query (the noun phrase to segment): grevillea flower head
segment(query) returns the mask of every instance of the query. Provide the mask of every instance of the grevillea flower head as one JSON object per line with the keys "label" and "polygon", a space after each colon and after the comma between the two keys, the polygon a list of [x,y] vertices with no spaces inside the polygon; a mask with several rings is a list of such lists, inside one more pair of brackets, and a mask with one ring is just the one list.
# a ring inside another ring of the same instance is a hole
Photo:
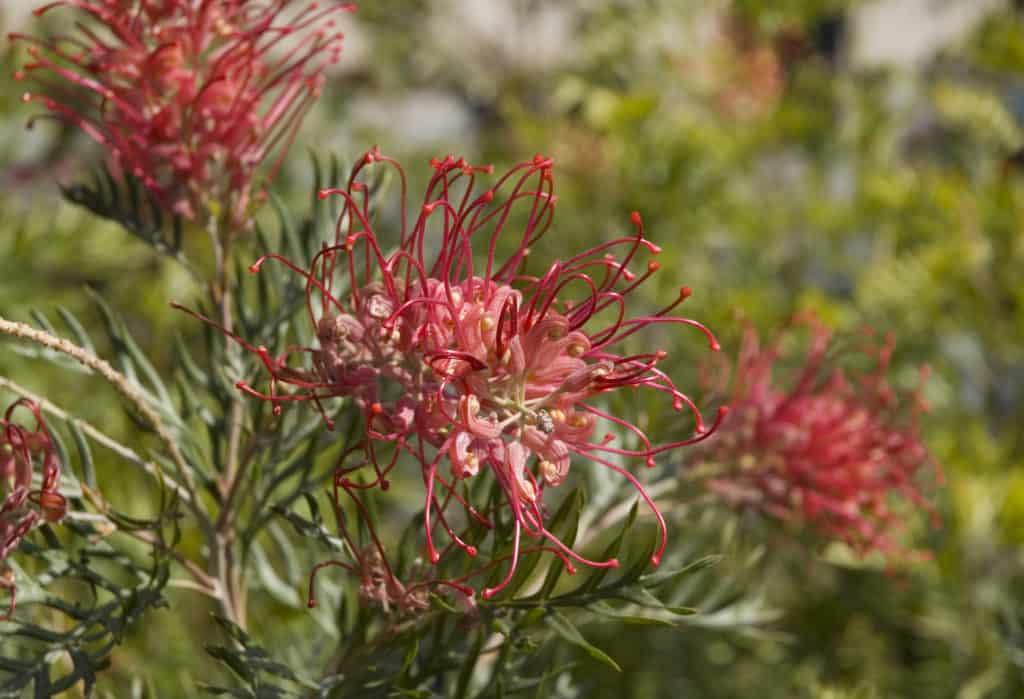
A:
{"label": "grevillea flower head", "polygon": [[[24,536],[40,523],[60,521],[66,511],[66,501],[57,491],[60,469],[55,447],[36,403],[22,399],[11,405],[0,419],[0,514],[0,587],[10,591],[9,609],[0,619],[8,619],[15,609],[15,592],[13,572],[3,564]],[[14,411],[20,407],[27,409],[35,418],[35,428],[30,430],[11,421]]]}
{"label": "grevillea flower head", "polygon": [[[234,337],[262,358],[271,378],[265,394],[243,383],[240,388],[275,404],[352,397],[365,414],[366,431],[360,464],[338,469],[338,484],[347,489],[388,487],[388,477],[404,454],[419,464],[425,488],[425,530],[427,555],[435,563],[454,546],[474,557],[478,551],[458,534],[450,510],[457,507],[468,526],[493,527],[493,513],[482,512],[467,502],[457,484],[490,473],[500,488],[514,528],[508,576],[483,594],[488,597],[507,585],[515,571],[524,535],[557,553],[568,567],[570,559],[589,566],[614,567],[618,562],[586,560],[546,529],[543,492],[564,482],[574,459],[615,471],[631,483],[656,516],[662,540],[651,560],[657,565],[665,546],[665,526],[661,515],[635,475],[621,463],[633,460],[653,467],[655,456],[705,438],[710,432],[695,404],[657,366],[668,354],[661,350],[627,354],[618,349],[635,333],[656,324],[696,328],[715,351],[719,345],[703,324],[671,314],[691,293],[684,287],[670,304],[654,314],[629,317],[626,306],[629,295],[658,271],[657,246],[645,238],[640,214],[632,214],[632,232],[532,271],[533,247],[549,228],[555,209],[551,159],[540,156],[514,167],[488,187],[477,187],[477,179],[493,171],[450,156],[430,162],[433,171],[421,203],[409,209],[402,167],[375,148],[357,163],[345,187],[322,191],[320,197],[339,196],[343,205],[335,236],[304,269],[277,255],[266,255],[252,266],[254,273],[268,260],[282,263],[306,277],[310,320],[317,333],[317,346],[302,349],[312,360],[303,368]],[[641,386],[666,396],[676,410],[688,409],[694,420],[695,436],[656,446],[639,426],[600,407],[606,394]],[[401,183],[400,223],[392,237],[379,236],[369,210],[370,187],[360,176],[370,167],[394,167]],[[451,542],[442,553],[434,542],[440,527]],[[356,480],[353,473],[370,469],[374,474],[370,482]],[[601,423],[611,426],[618,436],[598,430]]]}
{"label": "grevillea flower head", "polygon": [[270,180],[307,110],[320,92],[325,68],[337,60],[343,36],[333,27],[337,13],[354,10],[354,5],[276,0],[56,0],[35,11],[41,16],[61,7],[76,12],[75,33],[44,38],[15,34],[10,38],[28,42],[31,60],[15,78],[35,77],[40,91],[25,93],[24,101],[41,101],[54,116],[75,125],[105,147],[116,165],[142,181],[165,206],[188,219],[204,218],[215,204],[228,213],[236,226],[243,221],[249,205],[257,166],[275,149],[279,154],[266,175]]}
{"label": "grevillea flower head", "polygon": [[[781,520],[802,522],[823,538],[841,540],[862,555],[876,550],[886,554],[900,550],[892,534],[904,523],[902,512],[892,504],[902,499],[935,515],[922,490],[920,475],[931,469],[934,479],[942,479],[938,467],[919,438],[918,416],[925,406],[918,390],[908,394],[894,389],[886,378],[893,346],[892,336],[879,343],[870,332],[857,352],[874,364],[874,368],[854,374],[839,367],[840,354],[830,350],[831,332],[810,314],[796,319],[810,328],[810,345],[802,366],[789,384],[778,375],[783,334],[763,348],[754,329],[747,329],[737,363],[731,411],[715,438],[702,446],[696,460],[712,464],[717,475],[708,480],[708,489],[736,507],[752,507]],[[922,368],[922,384],[928,372]]]}

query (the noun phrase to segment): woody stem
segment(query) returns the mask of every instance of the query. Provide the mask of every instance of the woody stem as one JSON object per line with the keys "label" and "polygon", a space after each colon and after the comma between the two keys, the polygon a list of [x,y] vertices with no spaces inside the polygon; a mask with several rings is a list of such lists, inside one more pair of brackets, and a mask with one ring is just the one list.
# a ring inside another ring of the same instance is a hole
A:
{"label": "woody stem", "polygon": [[[236,541],[234,523],[237,505],[237,495],[242,478],[245,462],[240,458],[244,419],[245,403],[240,394],[234,393],[230,398],[226,418],[227,431],[226,436],[224,469],[218,484],[221,506],[209,544],[211,554],[209,564],[210,573],[217,579],[223,594],[220,600],[223,614],[244,629],[246,614],[245,590],[236,558]],[[233,331],[231,280],[230,275],[230,234],[222,236],[217,215],[211,215],[207,227],[215,264],[215,274],[210,286],[210,296],[222,326],[229,332]],[[226,343],[225,353],[237,352],[233,344]]]}

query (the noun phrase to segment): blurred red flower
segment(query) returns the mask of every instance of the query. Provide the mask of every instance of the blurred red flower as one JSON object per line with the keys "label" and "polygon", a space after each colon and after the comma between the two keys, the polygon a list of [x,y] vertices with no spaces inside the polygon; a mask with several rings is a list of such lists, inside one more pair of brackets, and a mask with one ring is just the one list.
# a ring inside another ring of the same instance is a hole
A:
{"label": "blurred red flower", "polygon": [[307,110],[320,93],[324,69],[338,58],[342,37],[333,27],[336,13],[355,10],[353,5],[305,3],[280,0],[59,0],[35,10],[39,17],[59,7],[77,11],[73,32],[44,38],[15,34],[10,38],[28,42],[31,60],[15,77],[34,77],[40,90],[24,94],[24,101],[40,101],[57,117],[75,125],[106,148],[115,165],[141,180],[165,206],[188,219],[207,218],[213,205],[230,214],[233,225],[240,225],[246,216],[257,167],[275,148],[280,154],[265,175],[270,180]]}
{"label": "blurred red flower", "polygon": [[[925,408],[919,389],[910,393],[898,391],[886,381],[893,344],[892,336],[879,344],[870,333],[855,353],[874,364],[869,370],[848,372],[839,367],[840,353],[831,350],[831,332],[808,314],[797,321],[808,325],[811,337],[808,352],[791,383],[778,377],[785,333],[763,348],[754,329],[747,329],[738,358],[730,413],[718,434],[703,446],[697,461],[712,462],[715,475],[706,482],[710,490],[735,507],[752,507],[781,520],[804,522],[825,538],[842,540],[862,555],[874,550],[889,553],[900,549],[892,535],[904,522],[905,513],[893,504],[901,500],[935,513],[923,493],[920,476],[927,470],[941,480],[939,469],[919,437],[918,415]],[[922,368],[922,386],[928,372]]]}

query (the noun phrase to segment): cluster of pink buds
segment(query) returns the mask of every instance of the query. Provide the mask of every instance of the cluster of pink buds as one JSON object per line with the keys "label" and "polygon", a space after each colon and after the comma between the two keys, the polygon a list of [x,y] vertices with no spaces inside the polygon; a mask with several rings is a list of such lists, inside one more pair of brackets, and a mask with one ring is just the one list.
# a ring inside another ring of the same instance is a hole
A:
{"label": "cluster of pink buds", "polygon": [[[18,80],[33,75],[41,90],[24,94],[24,101],[41,101],[54,116],[75,125],[104,146],[117,166],[142,181],[164,205],[188,219],[206,218],[213,204],[228,212],[236,225],[244,220],[257,167],[275,148],[282,154],[311,104],[320,94],[325,67],[337,60],[343,36],[334,27],[336,13],[354,10],[354,5],[283,0],[57,0],[36,10],[38,16],[57,8],[69,8],[79,15],[73,34],[42,38],[12,34],[11,39],[28,42],[31,61],[15,75]],[[280,155],[267,174],[268,181],[280,164]]]}
{"label": "cluster of pink buds", "polygon": [[347,526],[342,511],[341,495],[343,486],[343,479],[335,478],[332,503],[334,508],[338,530],[353,555],[354,563],[331,560],[316,565],[310,575],[308,605],[311,609],[316,606],[315,579],[318,572],[326,567],[340,567],[360,580],[359,598],[365,603],[379,607],[386,613],[405,614],[421,612],[429,608],[429,594],[436,589],[445,588],[459,592],[463,599],[470,600],[474,595],[474,590],[463,583],[478,573],[473,573],[460,580],[446,580],[433,578],[424,565],[415,565],[409,576],[413,580],[403,583],[396,574],[388,558],[387,551],[377,534],[370,515],[363,501],[355,493],[355,489],[347,488],[343,491],[350,496],[356,509],[357,521],[365,525],[372,543],[366,546],[360,546]]}
{"label": "cluster of pink buds", "polygon": [[[891,336],[879,344],[869,332],[860,353],[875,367],[848,377],[837,365],[838,353],[830,351],[831,331],[809,315],[796,319],[809,326],[811,335],[808,353],[791,384],[772,374],[780,360],[782,336],[763,349],[754,330],[748,328],[738,359],[730,415],[715,438],[702,447],[699,459],[716,474],[707,481],[709,489],[735,507],[753,507],[780,520],[802,522],[825,539],[841,540],[862,555],[875,551],[890,553],[900,550],[892,535],[904,521],[892,504],[901,498],[935,514],[922,492],[919,475],[931,467],[937,480],[942,476],[918,435],[918,414],[925,408],[919,390],[905,396],[885,380],[893,345]],[[928,371],[922,368],[922,382]]]}
{"label": "cluster of pink buds", "polygon": [[[657,366],[668,354],[663,350],[622,353],[617,349],[639,331],[658,324],[697,328],[715,351],[719,345],[703,324],[671,314],[691,293],[684,287],[670,304],[652,315],[628,317],[625,299],[657,271],[657,247],[645,238],[640,214],[632,214],[632,232],[530,273],[531,247],[549,230],[555,207],[551,159],[540,156],[512,168],[489,187],[477,188],[478,176],[493,171],[450,156],[431,162],[433,172],[420,205],[409,210],[403,168],[374,148],[356,164],[345,187],[322,191],[321,197],[340,196],[343,205],[334,240],[324,246],[305,269],[277,255],[267,255],[251,266],[254,273],[268,260],[284,264],[306,278],[309,317],[318,337],[316,347],[291,348],[280,358],[231,335],[263,360],[271,379],[266,393],[242,383],[239,388],[279,406],[288,401],[313,401],[323,413],[325,398],[350,397],[365,413],[365,436],[355,465],[338,468],[335,485],[353,494],[361,488],[389,488],[388,476],[405,455],[419,465],[424,485],[426,555],[434,564],[455,548],[475,557],[478,551],[457,529],[494,526],[495,508],[474,508],[460,484],[489,473],[496,483],[513,530],[507,577],[482,593],[488,598],[505,587],[515,573],[524,536],[538,542],[528,550],[551,550],[572,570],[572,561],[595,567],[615,567],[617,560],[593,561],[582,557],[547,529],[543,494],[565,480],[574,457],[614,471],[631,483],[656,517],[662,536],[651,562],[658,564],[666,543],[665,521],[635,475],[622,465],[632,459],[653,467],[656,456],[703,439],[711,433],[696,406]],[[634,388],[647,388],[667,396],[676,410],[690,410],[695,433],[691,438],[655,445],[641,428],[601,407],[607,393]],[[402,186],[399,231],[391,243],[377,235],[369,210],[370,190],[360,175],[371,167],[394,167]],[[289,356],[298,350],[311,357],[304,368],[289,366]],[[435,539],[442,531],[449,543],[439,549]],[[598,431],[602,422],[614,432]]]}
{"label": "cluster of pink buds", "polygon": [[[57,491],[60,470],[55,448],[40,412],[39,406],[33,402],[23,399],[11,405],[0,420],[0,526],[0,587],[10,591],[9,609],[0,619],[9,619],[14,610],[16,597],[13,571],[2,563],[17,546],[21,539],[40,523],[60,521],[66,511],[66,501]],[[11,421],[12,414],[19,407],[24,407],[34,415],[36,423],[35,430],[28,430]],[[33,489],[35,473],[39,471],[39,483]]]}

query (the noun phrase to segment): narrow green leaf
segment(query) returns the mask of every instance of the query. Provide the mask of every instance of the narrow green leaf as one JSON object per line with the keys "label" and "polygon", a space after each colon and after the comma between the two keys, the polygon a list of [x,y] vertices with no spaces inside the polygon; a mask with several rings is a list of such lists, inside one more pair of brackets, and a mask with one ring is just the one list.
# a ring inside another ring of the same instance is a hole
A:
{"label": "narrow green leaf", "polygon": [[159,374],[129,333],[121,320],[99,293],[87,286],[87,292],[101,310],[112,339],[123,347],[124,351],[134,364],[141,369],[152,389],[156,391],[159,398],[159,405],[166,415],[176,417],[173,410],[173,404],[166,386]]}
{"label": "narrow green leaf", "polygon": [[43,330],[52,335],[60,337],[61,336],[46,317],[46,316],[36,309],[30,309],[30,315],[38,327]]}
{"label": "narrow green leaf", "polygon": [[666,619],[657,617],[645,616],[623,612],[604,602],[598,602],[588,606],[588,610],[599,615],[615,619],[624,623],[634,625],[642,625],[675,626],[672,622]]}
{"label": "narrow green leaf", "polygon": [[469,687],[477,661],[483,648],[485,638],[485,634],[481,631],[477,629],[473,643],[465,657],[460,661],[461,668],[456,683],[456,688],[452,699],[464,699],[467,695]]}
{"label": "narrow green leaf", "polygon": [[90,448],[77,419],[72,418],[67,421],[68,426],[75,441],[80,457],[82,468],[82,479],[89,488],[96,489],[96,476],[94,463]]}
{"label": "narrow green leaf", "polygon": [[436,608],[456,615],[459,611],[445,599],[434,593],[430,593],[429,598],[432,605]]}
{"label": "narrow green leaf", "polygon": [[249,645],[250,641],[249,635],[235,623],[228,619],[215,613],[211,613],[211,617],[222,627],[232,639],[244,646]]}
{"label": "narrow green leaf", "polygon": [[57,311],[65,325],[67,326],[73,335],[77,344],[95,355],[96,353],[95,347],[90,337],[84,327],[72,313],[68,309],[63,306],[58,306]]}
{"label": "narrow green leaf", "polygon": [[401,677],[407,676],[413,666],[418,654],[419,648],[419,638],[414,638],[410,644],[409,642],[403,661],[400,672]]}
{"label": "narrow green leaf", "polygon": [[209,655],[225,664],[235,675],[244,680],[251,683],[255,680],[255,673],[241,658],[237,653],[225,647],[211,644],[207,644],[203,647]]}
{"label": "narrow green leaf", "polygon": [[656,571],[643,576],[643,583],[649,590],[662,585],[684,575],[695,573],[706,568],[716,565],[724,558],[719,554],[711,554],[703,557],[683,567],[669,571]]}
{"label": "narrow green leaf", "polygon": [[618,596],[640,606],[658,609],[664,606],[662,602],[648,590],[642,587],[636,586],[617,592]]}
{"label": "narrow green leaf", "polygon": [[[548,527],[550,531],[570,547],[574,544],[585,499],[581,489],[577,488],[566,496]],[[548,572],[540,589],[531,599],[544,600],[550,596],[564,571],[564,567],[556,557],[551,563]]]}
{"label": "narrow green leaf", "polygon": [[300,563],[296,555],[296,549],[293,541],[289,539],[287,534],[282,526],[277,521],[271,521],[267,526],[267,530],[273,541],[274,547],[283,559],[286,570],[287,580],[291,583],[303,576]]}
{"label": "narrow green leaf", "polygon": [[293,608],[299,608],[305,606],[300,598],[294,587],[281,578],[270,562],[262,546],[255,541],[252,545],[252,561],[255,567],[258,578],[263,587],[276,601]]}
{"label": "narrow green leaf", "polygon": [[174,340],[175,347],[177,358],[184,373],[187,379],[203,387],[209,386],[209,379],[205,372],[198,365],[192,356],[183,339],[180,335],[176,334]]}
{"label": "narrow green leaf", "polygon": [[[605,561],[618,557],[625,539],[634,526],[638,514],[639,502],[639,497],[632,506],[626,519],[615,537],[606,548],[598,560]],[[585,582],[578,588],[577,592],[588,592],[596,589],[612,569],[606,568],[600,568],[593,571]]]}
{"label": "narrow green leaf", "polygon": [[627,553],[627,559],[621,569],[621,574],[617,581],[618,583],[629,584],[636,582],[651,566],[650,560],[658,543],[657,536],[654,530],[649,529],[646,538],[641,539],[639,535],[635,535]]}
{"label": "narrow green leaf", "polygon": [[558,611],[553,610],[546,620],[547,624],[561,637],[568,642],[582,649],[593,659],[604,664],[620,673],[622,668],[609,656],[603,651],[587,641],[570,620]]}

